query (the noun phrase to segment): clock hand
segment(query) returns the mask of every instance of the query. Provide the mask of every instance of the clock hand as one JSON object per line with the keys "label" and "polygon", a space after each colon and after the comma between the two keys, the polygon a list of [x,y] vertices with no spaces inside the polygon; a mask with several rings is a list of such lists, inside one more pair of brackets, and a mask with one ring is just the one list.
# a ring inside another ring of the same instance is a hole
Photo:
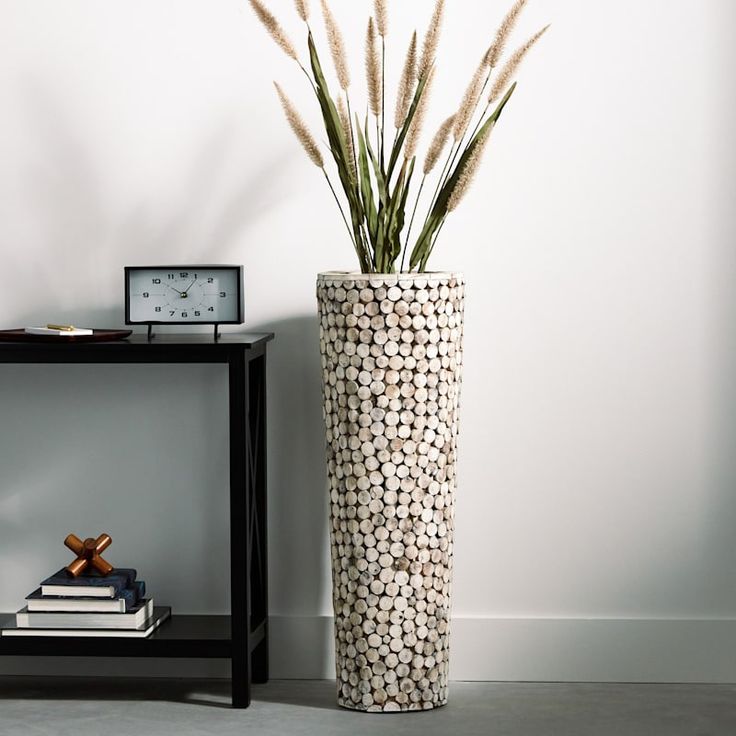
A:
{"label": "clock hand", "polygon": [[182,295],[186,293],[187,292],[182,292],[177,289],[176,288],[171,286],[168,284],[163,284],[166,286],[171,289],[175,291],[179,294]]}
{"label": "clock hand", "polygon": [[183,293],[184,296],[186,296],[191,288],[196,282],[196,277]]}

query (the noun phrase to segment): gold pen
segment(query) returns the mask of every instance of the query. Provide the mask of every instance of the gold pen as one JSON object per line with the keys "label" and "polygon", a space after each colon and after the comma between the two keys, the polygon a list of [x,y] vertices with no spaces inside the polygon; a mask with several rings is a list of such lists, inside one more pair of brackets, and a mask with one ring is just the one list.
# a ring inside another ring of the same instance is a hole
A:
{"label": "gold pen", "polygon": [[50,329],[70,332],[76,329],[73,325],[67,325],[47,324],[47,329]]}

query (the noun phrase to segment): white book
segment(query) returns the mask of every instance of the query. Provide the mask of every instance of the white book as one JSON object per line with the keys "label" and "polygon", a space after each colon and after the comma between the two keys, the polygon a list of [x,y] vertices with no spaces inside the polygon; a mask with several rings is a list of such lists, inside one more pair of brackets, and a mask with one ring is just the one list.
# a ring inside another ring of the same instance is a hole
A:
{"label": "white book", "polygon": [[144,638],[148,636],[164,622],[169,618],[171,611],[170,607],[158,607],[154,609],[153,614],[140,629],[74,629],[70,628],[62,629],[16,628],[5,628],[0,631],[1,636],[44,637],[68,637],[77,638],[81,637],[110,638]]}
{"label": "white book", "polygon": [[16,614],[16,627],[21,628],[52,629],[64,628],[73,629],[139,629],[143,627],[153,614],[153,599],[144,599],[137,608],[128,613],[86,613],[64,612],[30,612],[26,606]]}
{"label": "white book", "polygon": [[73,612],[96,613],[126,613],[126,600],[122,598],[111,599],[107,598],[77,598],[59,597],[55,598],[41,597],[27,597],[27,609],[29,613],[44,612]]}
{"label": "white book", "polygon": [[81,336],[89,336],[94,334],[93,329],[79,328],[75,328],[71,330],[62,330],[45,327],[26,327],[24,332],[28,334],[39,335],[62,336],[70,337]]}

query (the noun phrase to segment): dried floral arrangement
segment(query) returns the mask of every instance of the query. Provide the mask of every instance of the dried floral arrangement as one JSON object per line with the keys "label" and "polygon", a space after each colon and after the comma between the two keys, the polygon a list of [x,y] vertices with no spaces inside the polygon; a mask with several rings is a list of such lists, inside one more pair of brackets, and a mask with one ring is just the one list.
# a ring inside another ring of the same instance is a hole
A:
{"label": "dried floral arrangement", "polygon": [[[336,100],[330,91],[311,30],[309,0],[295,0],[297,13],[306,26],[310,70],[301,62],[295,47],[275,17],[260,0],[248,0],[260,21],[280,48],[297,63],[309,81],[318,102],[342,191],[342,200],[329,176],[322,152],[304,120],[278,84],[276,88],[290,126],[312,162],[321,169],[339,209],[364,273],[391,273],[404,271],[408,254],[408,270],[424,272],[445,220],[459,205],[474,178],[490,136],[517,84],[511,81],[523,59],[549,26],[543,28],[510,54],[499,68],[508,39],[527,0],[517,0],[503,19],[461,99],[458,109],[439,126],[422,161],[421,178],[415,171],[419,142],[427,109],[446,0],[437,1],[419,54],[416,30],[411,37],[398,88],[391,132],[386,125],[385,83],[386,38],[388,34],[387,0],[374,0],[374,16],[368,19],[365,45],[368,106],[362,121],[353,111],[350,96],[351,79],[342,35],[326,0],[320,0],[328,43],[340,92]],[[427,179],[440,170],[423,224],[412,242],[412,232]],[[449,142],[449,151],[441,168],[437,167]],[[417,195],[411,195],[412,183],[419,179]]]}

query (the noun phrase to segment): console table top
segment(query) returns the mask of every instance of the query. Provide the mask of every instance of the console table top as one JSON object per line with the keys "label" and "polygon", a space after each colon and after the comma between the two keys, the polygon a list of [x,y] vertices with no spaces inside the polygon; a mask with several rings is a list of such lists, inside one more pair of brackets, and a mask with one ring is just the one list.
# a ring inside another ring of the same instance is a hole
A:
{"label": "console table top", "polygon": [[0,363],[88,363],[103,362],[107,363],[126,362],[226,362],[237,354],[245,352],[251,354],[262,352],[268,342],[274,338],[274,333],[222,333],[216,341],[212,333],[157,333],[150,341],[146,334],[134,334],[125,339],[105,342],[61,342],[57,343],[41,342],[0,342]]}

